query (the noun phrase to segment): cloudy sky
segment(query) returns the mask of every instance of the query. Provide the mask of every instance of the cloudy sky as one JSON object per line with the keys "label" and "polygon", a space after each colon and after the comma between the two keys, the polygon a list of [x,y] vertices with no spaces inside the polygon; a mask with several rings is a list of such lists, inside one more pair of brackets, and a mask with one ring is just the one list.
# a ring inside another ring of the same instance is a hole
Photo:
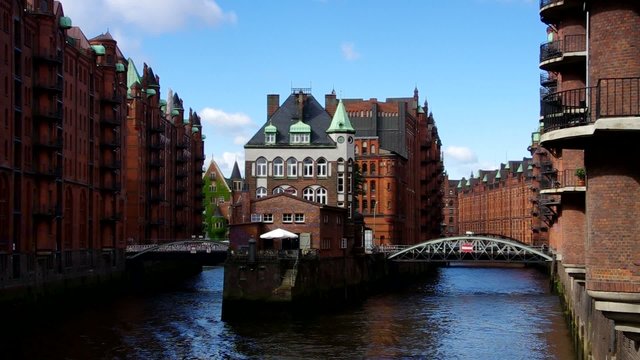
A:
{"label": "cloudy sky", "polygon": [[169,87],[184,100],[184,106],[198,112],[203,120],[203,132],[207,135],[205,151],[208,158],[213,156],[228,177],[234,161],[244,161],[243,145],[266,120],[266,95],[272,93],[279,94],[282,102],[294,87],[309,87],[322,105],[325,94],[335,89],[338,96],[348,98],[411,97],[415,86],[419,89],[421,101],[427,100],[435,118],[443,144],[445,167],[452,179],[466,177],[480,169],[493,169],[508,159],[516,160],[526,156],[531,134],[537,127],[539,111],[539,71],[537,67],[539,46],[546,38],[538,13],[538,1],[530,0],[399,0],[391,2],[380,0],[290,0],[268,1],[244,0],[90,0],[61,0],[65,13],[90,39],[109,30],[126,56],[132,58],[139,70],[147,62],[160,77],[161,95],[166,96]]}

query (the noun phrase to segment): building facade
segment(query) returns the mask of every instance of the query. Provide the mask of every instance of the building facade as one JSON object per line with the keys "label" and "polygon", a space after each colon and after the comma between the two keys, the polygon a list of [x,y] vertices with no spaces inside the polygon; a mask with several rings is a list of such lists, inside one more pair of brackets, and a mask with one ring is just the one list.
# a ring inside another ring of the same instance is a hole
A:
{"label": "building facade", "polygon": [[[478,176],[473,176],[468,179],[463,178],[457,184],[455,188],[457,194],[457,218],[458,236],[471,232],[479,234],[495,235],[514,239],[526,244],[538,246],[545,245],[534,234],[533,228],[534,220],[534,204],[531,200],[536,184],[534,174],[534,166],[531,158],[525,158],[519,161],[509,161],[496,170],[478,170]],[[452,199],[449,204],[456,204]],[[450,206],[447,211],[451,212]]]}
{"label": "building facade", "polygon": [[[413,97],[403,98],[390,98],[383,102],[376,99],[344,99],[345,106],[356,132],[355,142],[356,160],[363,180],[362,191],[357,200],[356,207],[363,215],[366,226],[371,229],[373,245],[408,244],[417,244],[440,236],[441,231],[443,196],[441,187],[444,180],[443,165],[441,157],[441,143],[433,115],[429,113],[426,101],[424,107],[419,104],[419,91],[415,88]],[[329,94],[326,103],[334,101],[336,95]]]}
{"label": "building facade", "polygon": [[[54,0],[0,1],[1,24],[0,45],[6,55],[0,63],[0,76],[5,90],[0,102],[3,129],[0,133],[0,263],[0,284],[7,287],[36,284],[92,274],[106,274],[120,272],[124,266],[124,254],[129,234],[138,237],[139,228],[128,224],[146,222],[147,213],[129,211],[129,203],[141,208],[138,195],[127,183],[147,183],[149,173],[143,163],[131,171],[128,143],[131,139],[129,90],[127,83],[129,63],[109,33],[89,39],[64,14],[62,5]],[[199,134],[189,137],[191,160],[190,195],[202,187],[196,170],[202,167],[202,141]],[[199,120],[194,118],[187,126],[191,134],[200,132]],[[147,99],[155,85],[149,83],[140,96]],[[197,216],[191,213],[192,228],[194,233],[199,226]],[[188,205],[194,214],[198,205],[195,199]],[[140,149],[139,156],[148,156]]]}
{"label": "building facade", "polygon": [[[640,227],[640,170],[635,161],[635,145],[640,138],[640,17],[640,2],[628,0],[559,1],[541,0],[540,14],[542,22],[548,26],[548,40],[540,47],[540,63],[543,91],[541,101],[540,145],[544,152],[541,170],[549,181],[540,192],[540,203],[547,202],[554,215],[549,225],[550,246],[559,260],[559,275],[581,341],[585,346],[585,352],[596,358],[636,359],[640,357],[640,245],[638,234]],[[586,178],[586,185],[580,183],[581,178]]]}
{"label": "building facade", "polygon": [[[356,243],[352,233],[347,234],[345,225],[353,216],[354,137],[355,133],[342,102],[335,106],[333,116],[316,101],[309,89],[292,89],[291,95],[280,105],[279,95],[267,95],[267,121],[245,146],[245,180],[239,185],[235,168],[231,177],[232,187],[235,193],[232,214],[230,241],[247,241],[247,236],[240,236],[241,224],[254,223],[262,230],[269,230],[274,227],[270,224],[286,223],[297,224],[296,229],[301,232],[300,247],[319,249],[322,256],[342,255],[340,250],[342,238],[349,238],[349,247]],[[316,238],[318,221],[296,221],[288,216],[299,216],[305,219],[316,219],[300,210],[309,207],[308,203],[317,204],[318,213],[328,211],[343,211],[342,234],[332,239]],[[279,219],[286,214],[258,213],[264,198],[271,198],[281,194],[291,195],[291,206],[286,213],[287,219]],[[241,234],[250,234],[245,229]]]}
{"label": "building facade", "polygon": [[228,238],[228,227],[231,203],[231,188],[232,184],[230,179],[226,179],[215,160],[212,158],[205,172],[203,189],[205,213],[204,212],[205,224],[205,232],[208,238],[221,240]]}

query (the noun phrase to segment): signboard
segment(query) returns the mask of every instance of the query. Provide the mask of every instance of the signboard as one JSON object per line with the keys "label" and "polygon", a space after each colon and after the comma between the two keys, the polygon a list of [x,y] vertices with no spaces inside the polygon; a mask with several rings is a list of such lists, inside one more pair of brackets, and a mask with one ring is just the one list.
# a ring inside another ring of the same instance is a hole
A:
{"label": "signboard", "polygon": [[471,243],[465,243],[461,244],[461,252],[466,253],[474,252],[473,251],[473,244]]}
{"label": "signboard", "polygon": [[311,234],[309,233],[300,233],[299,238],[299,248],[302,249],[310,249],[311,247]]}

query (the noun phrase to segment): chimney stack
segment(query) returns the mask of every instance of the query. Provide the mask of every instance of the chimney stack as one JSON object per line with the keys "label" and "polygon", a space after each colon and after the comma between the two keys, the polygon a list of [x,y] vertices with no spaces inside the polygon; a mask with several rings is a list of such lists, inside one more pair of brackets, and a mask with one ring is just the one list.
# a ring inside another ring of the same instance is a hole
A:
{"label": "chimney stack", "polygon": [[329,114],[329,115],[333,117],[337,107],[338,101],[337,102],[335,91],[331,91],[333,92],[330,94],[326,94],[325,97],[325,109]]}
{"label": "chimney stack", "polygon": [[274,113],[279,109],[279,95],[277,94],[268,94],[267,97],[267,119],[271,118]]}

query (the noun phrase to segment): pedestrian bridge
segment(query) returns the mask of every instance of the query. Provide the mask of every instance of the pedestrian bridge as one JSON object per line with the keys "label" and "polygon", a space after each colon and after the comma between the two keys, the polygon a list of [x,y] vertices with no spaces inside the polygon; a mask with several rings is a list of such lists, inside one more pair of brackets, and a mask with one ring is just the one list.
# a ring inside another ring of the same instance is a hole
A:
{"label": "pedestrian bridge", "polygon": [[512,239],[498,237],[476,235],[449,237],[430,240],[420,244],[408,246],[380,246],[379,251],[385,253],[389,260],[400,262],[448,262],[501,263],[545,263],[553,260],[552,254],[548,253],[546,248],[529,246]]}
{"label": "pedestrian bridge", "polygon": [[147,255],[154,255],[154,257],[174,257],[188,255],[194,255],[205,256],[213,254],[226,254],[228,245],[217,241],[195,240],[166,240],[160,243],[148,244],[131,244],[126,246],[126,256],[129,261]]}

